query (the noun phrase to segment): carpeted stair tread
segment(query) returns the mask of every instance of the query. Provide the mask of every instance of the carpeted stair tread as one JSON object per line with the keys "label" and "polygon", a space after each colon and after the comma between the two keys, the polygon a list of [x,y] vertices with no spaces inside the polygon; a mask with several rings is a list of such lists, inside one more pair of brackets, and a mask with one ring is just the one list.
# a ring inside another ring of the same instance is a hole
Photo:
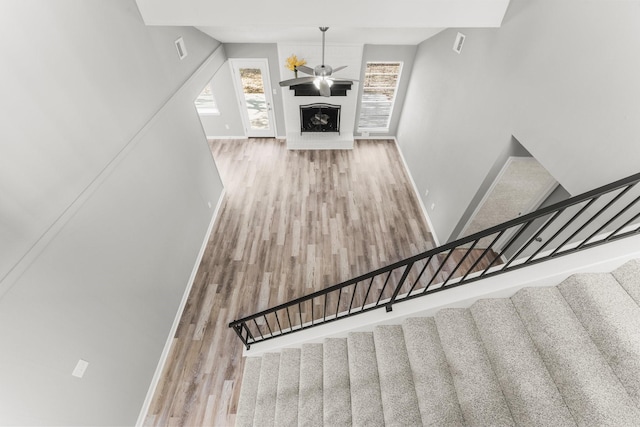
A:
{"label": "carpeted stair tread", "polygon": [[256,400],[256,404],[253,422],[255,426],[262,426],[266,427],[275,425],[275,413],[280,356],[280,353],[267,353],[263,355],[257,394]]}
{"label": "carpeted stair tread", "polygon": [[617,425],[621,426],[636,425],[640,422],[640,414],[626,391],[561,294],[557,287],[525,288],[517,292],[511,299],[567,405],[578,425]]}
{"label": "carpeted stair tread", "polygon": [[282,350],[280,360],[278,379],[276,403],[275,416],[275,425],[279,427],[294,426],[298,426],[298,409],[299,393],[300,371],[300,349],[292,348],[287,348]]}
{"label": "carpeted stair tread", "polygon": [[636,259],[628,262],[612,272],[614,277],[634,300],[640,307],[640,260]]}
{"label": "carpeted stair tread", "polygon": [[299,427],[314,427],[323,425],[323,344],[303,344],[301,351],[298,416]]}
{"label": "carpeted stair tread", "polygon": [[483,343],[509,406],[513,418],[517,425],[562,426],[575,426],[576,424],[558,389],[545,365],[510,299],[484,299],[476,302],[470,310]]}
{"label": "carpeted stair tread", "polygon": [[249,427],[253,425],[254,414],[262,361],[262,357],[247,357],[245,361],[244,368],[237,409],[236,418],[236,426],[241,427]]}
{"label": "carpeted stair tread", "polygon": [[558,286],[520,289],[512,298],[479,300],[468,309],[440,309],[433,318],[408,318],[400,325],[376,326],[372,332],[351,332],[346,339],[328,338],[321,344],[303,344],[301,349],[289,349],[246,358],[235,421],[237,426],[357,426],[445,426],[640,426],[640,259],[625,264],[609,274],[580,274],[572,276]]}
{"label": "carpeted stair tread", "polygon": [[418,405],[410,362],[407,353],[401,325],[384,325],[375,327],[373,334],[375,346],[384,416],[385,426],[396,426],[403,427],[422,426],[422,421]]}
{"label": "carpeted stair tread", "polygon": [[436,314],[435,319],[443,350],[449,364],[465,424],[475,426],[511,426],[515,425],[501,388],[489,360],[470,312],[466,309],[442,309]]}
{"label": "carpeted stair tread", "polygon": [[567,302],[611,367],[616,375],[638,407],[640,407],[640,308],[625,290],[611,274],[577,274],[566,279],[558,287]]}
{"label": "carpeted stair tread", "polygon": [[374,340],[372,332],[356,332],[348,334],[348,356],[350,377],[353,427],[384,426],[384,418]]}
{"label": "carpeted stair tread", "polygon": [[435,322],[431,316],[427,318],[410,318],[405,320],[402,325],[408,357],[412,370],[419,408],[424,426],[437,427],[455,427],[464,425],[463,419],[448,364],[441,345]]}
{"label": "carpeted stair tread", "polygon": [[351,416],[351,407],[349,369],[347,342],[346,338],[329,338],[324,340],[323,347],[323,383],[324,395],[323,400],[324,424],[334,426],[350,426],[352,421]]}

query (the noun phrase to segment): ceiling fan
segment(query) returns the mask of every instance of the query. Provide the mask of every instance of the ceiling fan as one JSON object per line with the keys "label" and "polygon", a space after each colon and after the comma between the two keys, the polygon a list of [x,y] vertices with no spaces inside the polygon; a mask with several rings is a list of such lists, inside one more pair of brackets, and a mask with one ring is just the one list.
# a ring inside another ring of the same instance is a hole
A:
{"label": "ceiling fan", "polygon": [[322,64],[312,68],[305,66],[298,66],[297,70],[309,75],[309,77],[303,77],[286,80],[279,82],[280,86],[291,86],[308,83],[313,83],[319,90],[321,96],[328,97],[331,95],[331,87],[335,81],[350,84],[359,80],[351,79],[343,79],[332,77],[333,73],[341,70],[347,67],[346,65],[334,68],[324,63],[325,53],[325,34],[329,27],[318,27],[322,33]]}

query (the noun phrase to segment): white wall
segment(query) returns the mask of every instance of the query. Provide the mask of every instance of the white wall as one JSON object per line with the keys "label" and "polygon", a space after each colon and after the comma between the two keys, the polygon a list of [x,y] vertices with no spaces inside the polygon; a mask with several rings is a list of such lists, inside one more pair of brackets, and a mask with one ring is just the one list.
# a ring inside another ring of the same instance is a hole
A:
{"label": "white wall", "polygon": [[573,195],[638,172],[640,117],[640,56],[632,54],[640,49],[640,8],[637,1],[602,2],[595,0],[512,0],[501,29],[461,29],[467,36],[461,55],[451,51],[458,29],[446,30],[419,45],[398,131],[398,140],[420,193],[429,190],[429,196],[423,198],[437,233],[445,239],[449,236],[497,158],[510,142],[512,134]]}
{"label": "white wall", "polygon": [[[88,1],[3,1],[0,23],[3,66],[0,70],[0,118],[0,219],[0,423],[7,425],[130,425],[135,423],[194,265],[222,187],[192,102],[216,69],[204,62],[219,44],[196,30],[184,28],[147,28],[142,24],[134,0]],[[174,39],[184,36],[189,56],[180,62],[175,51]],[[70,375],[79,358],[90,362],[83,380]]]}
{"label": "white wall", "polygon": [[211,81],[212,89],[220,115],[202,115],[200,116],[204,130],[206,135],[212,137],[244,137],[245,133],[239,109],[239,104],[235,88],[232,79],[231,70],[227,61],[218,70]]}

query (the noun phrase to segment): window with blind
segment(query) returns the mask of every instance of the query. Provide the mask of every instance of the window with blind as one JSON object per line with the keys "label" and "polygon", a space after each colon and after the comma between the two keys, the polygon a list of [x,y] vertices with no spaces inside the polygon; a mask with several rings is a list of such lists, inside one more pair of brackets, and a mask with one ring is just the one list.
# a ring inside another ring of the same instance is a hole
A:
{"label": "window with blind", "polygon": [[200,115],[220,115],[212,90],[210,82],[205,87],[195,101],[195,103],[197,110]]}
{"label": "window with blind", "polygon": [[402,62],[367,62],[366,66],[358,127],[358,131],[388,131],[394,104],[402,67]]}

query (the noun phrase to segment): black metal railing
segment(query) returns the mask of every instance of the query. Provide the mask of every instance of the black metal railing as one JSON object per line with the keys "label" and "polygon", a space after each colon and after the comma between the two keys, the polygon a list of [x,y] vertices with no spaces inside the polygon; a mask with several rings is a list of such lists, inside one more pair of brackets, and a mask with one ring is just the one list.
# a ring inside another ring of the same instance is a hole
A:
{"label": "black metal railing", "polygon": [[640,186],[635,186],[640,180],[640,173],[517,218],[368,273],[302,297],[229,323],[248,350],[253,344],[384,307],[391,312],[393,304],[448,289],[589,248],[640,233]]}

